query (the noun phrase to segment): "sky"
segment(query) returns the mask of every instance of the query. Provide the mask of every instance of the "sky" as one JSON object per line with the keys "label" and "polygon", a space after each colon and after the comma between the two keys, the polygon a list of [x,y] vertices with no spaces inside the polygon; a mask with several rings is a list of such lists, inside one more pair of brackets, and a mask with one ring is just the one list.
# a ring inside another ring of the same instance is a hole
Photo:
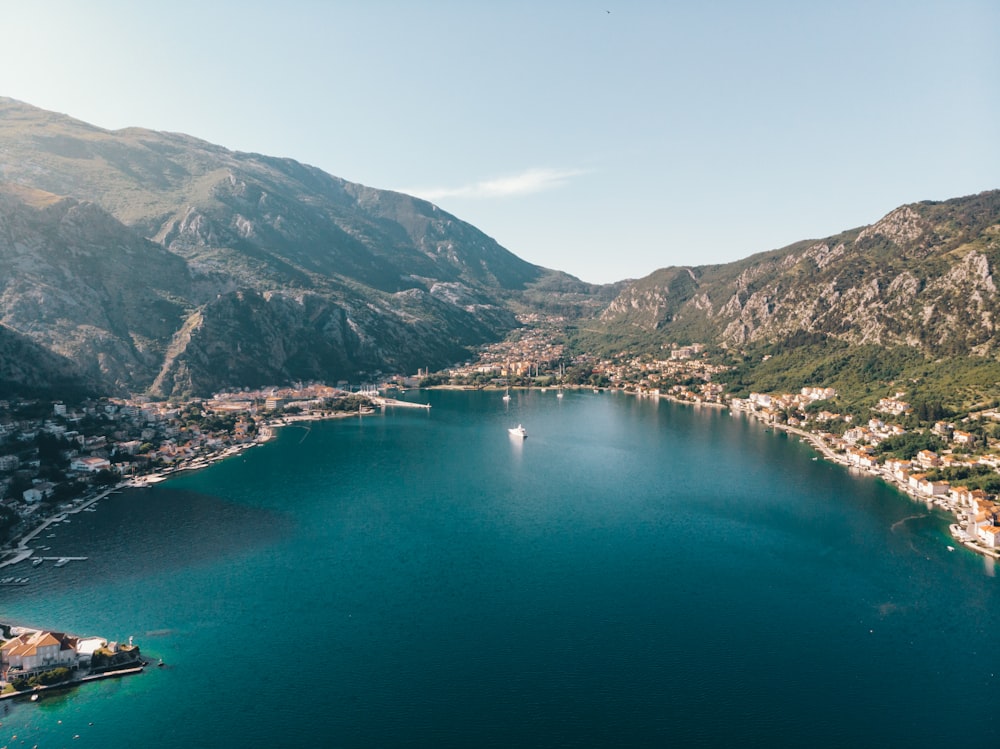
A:
{"label": "sky", "polygon": [[871,223],[905,202],[945,199],[1000,188],[1000,3],[995,0],[842,0],[826,2],[622,0],[440,1],[337,0],[225,1],[0,0],[0,93],[110,130],[133,126],[186,133],[231,149],[293,158],[353,182],[418,195],[471,223],[523,259],[597,283],[642,277],[663,266],[718,264]]}

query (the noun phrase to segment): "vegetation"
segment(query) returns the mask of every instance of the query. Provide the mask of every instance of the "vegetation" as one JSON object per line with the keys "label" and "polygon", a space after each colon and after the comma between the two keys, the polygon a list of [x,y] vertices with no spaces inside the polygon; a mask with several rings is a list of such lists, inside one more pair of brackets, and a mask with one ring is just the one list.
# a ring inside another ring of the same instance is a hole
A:
{"label": "vegetation", "polygon": [[986,408],[1000,399],[1000,361],[980,357],[940,360],[932,360],[911,347],[854,346],[830,337],[801,335],[784,344],[770,344],[758,347],[732,359],[735,368],[715,378],[737,397],[745,397],[751,392],[796,392],[803,386],[834,387],[838,392],[838,407],[860,419],[867,420],[880,399],[902,392],[913,408],[911,423],[926,423],[948,418],[961,418],[978,409]]}
{"label": "vegetation", "polygon": [[25,691],[40,686],[49,686],[61,683],[69,680],[72,675],[72,670],[64,667],[59,667],[27,678],[23,677],[19,677],[11,680],[9,684],[13,691]]}
{"label": "vegetation", "polygon": [[912,431],[883,441],[875,448],[876,454],[886,458],[893,458],[901,460],[912,460],[922,449],[937,452],[945,448],[945,444],[938,436],[926,431]]}
{"label": "vegetation", "polygon": [[932,470],[927,473],[927,479],[935,481],[947,481],[953,486],[964,486],[970,489],[980,489],[990,494],[1000,494],[1000,475],[992,467],[981,465],[969,467],[965,466]]}

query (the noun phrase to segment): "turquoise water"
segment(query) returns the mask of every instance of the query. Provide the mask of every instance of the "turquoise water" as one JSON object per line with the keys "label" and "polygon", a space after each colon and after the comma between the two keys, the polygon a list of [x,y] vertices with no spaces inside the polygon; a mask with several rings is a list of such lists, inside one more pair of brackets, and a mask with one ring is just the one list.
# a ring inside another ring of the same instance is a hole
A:
{"label": "turquoise water", "polygon": [[[731,746],[997,746],[992,711],[1000,696],[994,639],[1000,620],[997,580],[983,559],[963,550],[948,553],[947,520],[877,481],[816,460],[807,445],[728,413],[604,394],[517,392],[507,407],[496,393],[433,392],[416,395],[434,407],[285,428],[276,441],[200,472],[105,500],[96,513],[80,513],[47,540],[53,555],[87,555],[87,562],[25,569],[31,586],[0,589],[3,618],[80,633],[135,638],[147,656],[165,659],[166,668],[0,709],[0,745],[52,747]],[[523,444],[506,434],[519,421],[530,431]]]}

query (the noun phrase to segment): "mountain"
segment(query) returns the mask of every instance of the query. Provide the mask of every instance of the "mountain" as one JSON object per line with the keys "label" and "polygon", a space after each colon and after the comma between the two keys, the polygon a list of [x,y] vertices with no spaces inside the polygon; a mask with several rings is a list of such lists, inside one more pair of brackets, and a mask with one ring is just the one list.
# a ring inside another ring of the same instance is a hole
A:
{"label": "mountain", "polygon": [[112,131],[0,97],[0,393],[48,383],[111,392],[146,392],[156,395],[209,394],[213,390],[315,379],[328,381],[439,367],[467,358],[470,347],[497,340],[518,325],[516,313],[545,311],[577,324],[576,344],[591,351],[658,350],[673,343],[704,342],[784,379],[820,384],[831,371],[879,372],[887,380],[925,361],[998,362],[1000,309],[995,273],[1000,254],[1000,192],[902,206],[873,224],[720,265],[663,268],[642,279],[597,287],[520,259],[475,228],[429,203],[409,196],[354,184],[293,160],[232,151],[189,136],[134,128]]}
{"label": "mountain", "polygon": [[1000,257],[1000,190],[941,202],[924,202],[901,206],[874,224],[820,240],[808,240],[725,265],[664,268],[629,285],[601,314],[602,331],[607,335],[685,342],[709,342],[731,349],[798,339],[805,335],[829,337],[850,345],[907,346],[931,356],[972,354],[991,357],[1000,352],[1000,302],[994,274]]}
{"label": "mountain", "polygon": [[1000,190],[950,200],[904,205],[873,224],[820,240],[808,240],[725,265],[664,268],[629,285],[579,337],[576,344],[597,351],[658,351],[671,343],[706,343],[733,368],[717,378],[734,394],[795,391],[806,385],[831,386],[841,393],[840,406],[863,413],[881,397],[902,390],[926,412],[961,414],[1000,404],[1000,309],[996,273],[1000,252]]}
{"label": "mountain", "polygon": [[469,347],[497,339],[517,325],[513,309],[518,304],[565,304],[576,310],[590,305],[591,285],[521,260],[475,228],[429,203],[406,195],[353,184],[292,160],[231,151],[189,136],[132,128],[112,132],[10,99],[0,98],[0,295],[3,299],[2,326],[73,362],[81,374],[111,391],[205,394],[219,388],[315,379],[355,378],[370,371],[413,371],[420,366],[439,367],[467,357]]}

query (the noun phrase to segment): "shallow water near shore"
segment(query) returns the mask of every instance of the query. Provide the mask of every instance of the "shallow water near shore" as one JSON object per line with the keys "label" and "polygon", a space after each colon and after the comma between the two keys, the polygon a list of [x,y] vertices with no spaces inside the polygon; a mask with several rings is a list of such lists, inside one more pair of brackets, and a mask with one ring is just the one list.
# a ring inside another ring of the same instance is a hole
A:
{"label": "shallow water near shore", "polygon": [[[727,412],[601,393],[514,392],[506,407],[497,393],[439,392],[413,394],[434,407],[286,427],[275,441],[199,472],[102,500],[97,513],[80,513],[36,543],[51,546],[50,555],[88,556],[87,562],[10,568],[32,582],[24,588],[0,588],[0,619],[123,639],[133,634],[147,656],[167,663],[140,676],[92,684],[62,695],[0,708],[0,745],[99,747],[472,746],[929,746],[957,740],[968,746],[994,746],[992,711],[1000,694],[992,634],[1000,630],[999,584],[985,561],[967,550],[948,551],[947,519],[876,480],[824,462],[804,443]],[[522,443],[506,433],[520,421],[530,434]]]}

